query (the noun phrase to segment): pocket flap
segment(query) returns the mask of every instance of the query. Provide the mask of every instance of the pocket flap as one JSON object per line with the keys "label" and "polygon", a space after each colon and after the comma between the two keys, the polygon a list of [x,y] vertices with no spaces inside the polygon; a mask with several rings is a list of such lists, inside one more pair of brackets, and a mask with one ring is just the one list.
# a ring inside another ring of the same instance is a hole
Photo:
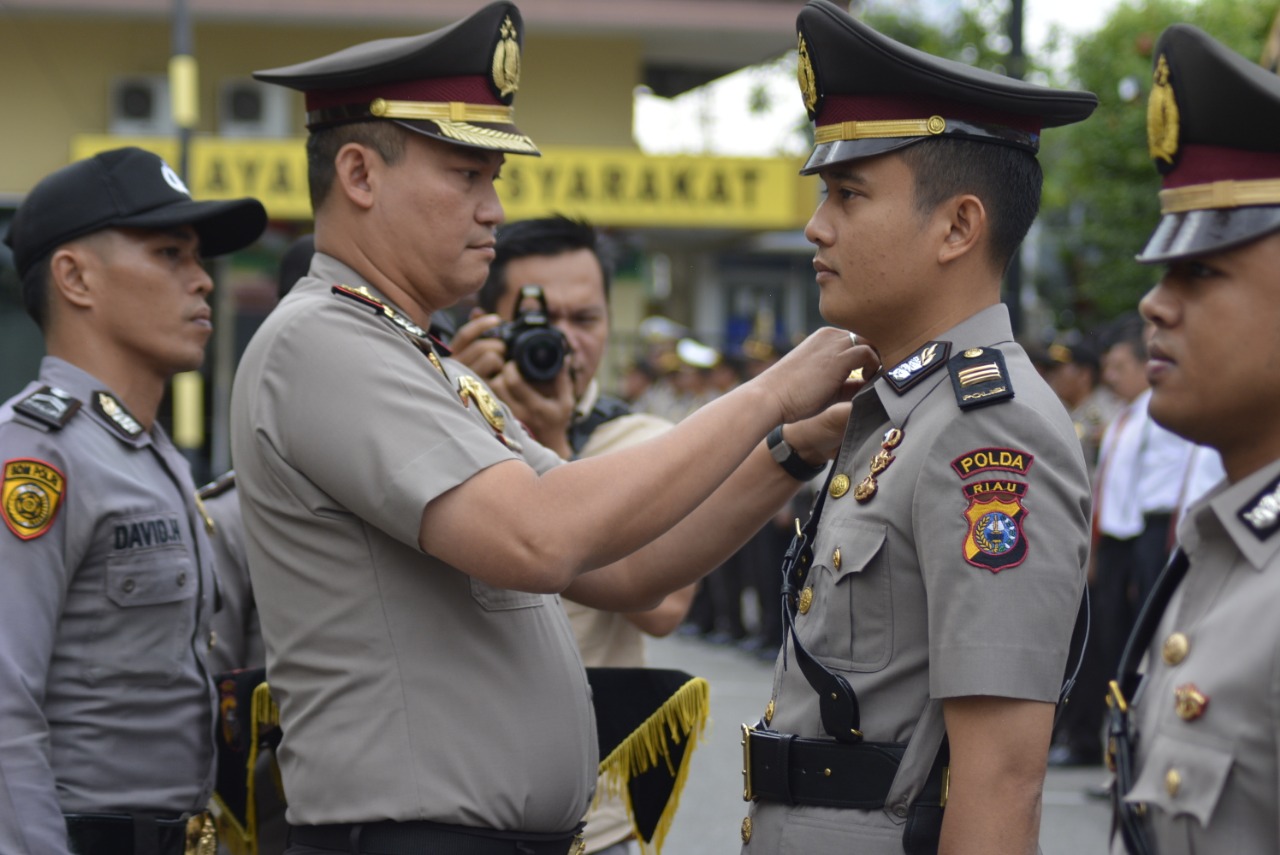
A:
{"label": "pocket flap", "polygon": [[821,532],[815,541],[813,563],[827,568],[837,580],[844,576],[863,572],[881,550],[887,537],[887,527],[882,524],[875,524],[860,520],[832,518],[825,520]]}
{"label": "pocket flap", "polygon": [[162,548],[108,558],[106,576],[108,598],[118,607],[134,607],[177,602],[195,597],[199,582],[194,565],[188,552],[181,548]]}
{"label": "pocket flap", "polygon": [[1154,739],[1140,775],[1133,788],[1125,798],[1126,802],[1143,802],[1172,816],[1181,814],[1191,816],[1207,827],[1235,760],[1229,749],[1188,741],[1158,732]]}

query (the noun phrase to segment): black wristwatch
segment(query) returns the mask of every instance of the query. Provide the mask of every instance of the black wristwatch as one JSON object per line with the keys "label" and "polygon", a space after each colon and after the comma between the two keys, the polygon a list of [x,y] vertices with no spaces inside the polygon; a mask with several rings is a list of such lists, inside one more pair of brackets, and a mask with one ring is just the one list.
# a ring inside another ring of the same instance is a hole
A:
{"label": "black wristwatch", "polygon": [[815,466],[805,462],[795,450],[783,439],[783,428],[780,424],[767,435],[766,442],[772,456],[785,471],[794,478],[801,481],[809,481],[823,472],[826,468],[826,463]]}

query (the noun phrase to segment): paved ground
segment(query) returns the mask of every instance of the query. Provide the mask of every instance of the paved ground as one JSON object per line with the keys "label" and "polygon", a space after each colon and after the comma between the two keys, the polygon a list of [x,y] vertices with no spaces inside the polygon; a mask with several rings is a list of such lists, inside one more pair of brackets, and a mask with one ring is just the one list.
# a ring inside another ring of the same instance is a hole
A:
{"label": "paved ground", "polygon": [[[742,798],[740,723],[759,720],[768,697],[773,668],[735,649],[710,645],[698,640],[674,637],[649,641],[650,662],[657,667],[676,667],[709,680],[711,686],[712,720],[705,739],[693,757],[689,780],[675,822],[663,851],[669,855],[736,855],[740,848],[739,827],[746,810]],[[1086,797],[1084,788],[1102,781],[1103,771],[1099,769],[1051,770],[1046,785],[1041,840],[1043,855],[1103,855],[1107,849],[1109,813],[1106,803]]]}

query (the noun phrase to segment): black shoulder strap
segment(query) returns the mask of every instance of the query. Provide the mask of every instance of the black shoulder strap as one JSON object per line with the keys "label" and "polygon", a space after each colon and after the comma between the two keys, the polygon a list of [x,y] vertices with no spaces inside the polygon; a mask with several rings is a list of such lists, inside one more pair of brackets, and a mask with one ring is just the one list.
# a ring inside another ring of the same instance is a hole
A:
{"label": "black shoulder strap", "polygon": [[1148,838],[1145,825],[1137,807],[1122,800],[1134,787],[1136,771],[1134,763],[1138,735],[1131,726],[1129,705],[1142,678],[1138,671],[1141,661],[1151,642],[1172,597],[1189,568],[1189,559],[1180,547],[1174,554],[1158,579],[1141,610],[1134,629],[1127,640],[1115,680],[1111,681],[1107,698],[1108,710],[1108,758],[1116,773],[1112,794],[1114,820],[1120,831],[1126,850],[1132,855],[1152,855],[1154,850]]}
{"label": "black shoulder strap", "polygon": [[619,417],[630,414],[632,410],[626,402],[611,396],[601,395],[591,411],[582,419],[573,423],[569,430],[569,442],[574,455],[580,454],[595,430],[602,425]]}

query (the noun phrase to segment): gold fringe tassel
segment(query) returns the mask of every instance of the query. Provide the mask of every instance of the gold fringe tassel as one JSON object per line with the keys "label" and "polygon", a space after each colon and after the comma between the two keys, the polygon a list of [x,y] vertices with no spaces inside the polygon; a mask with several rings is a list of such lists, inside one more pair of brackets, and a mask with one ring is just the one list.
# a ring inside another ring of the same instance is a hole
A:
{"label": "gold fringe tassel", "polygon": [[[255,773],[259,751],[260,733],[263,729],[279,726],[279,708],[272,697],[267,682],[262,682],[255,687],[251,702],[251,738],[246,761],[246,817],[243,825],[215,791],[214,799],[217,809],[214,813],[219,842],[233,855],[258,855],[256,804],[256,782]],[[278,780],[279,772],[275,768],[275,774]]]}
{"label": "gold fringe tassel", "polygon": [[[599,774],[605,777],[606,793],[623,798],[643,855],[656,855],[660,852],[675,816],[686,780],[694,747],[701,739],[709,717],[709,684],[704,678],[693,678],[685,684],[655,712],[630,734],[599,764]],[[675,780],[672,793],[659,818],[652,841],[646,842],[635,827],[634,811],[628,786],[632,777],[654,768],[660,760],[665,763],[669,772]],[[680,743],[688,739],[689,743],[681,759],[679,770],[672,766],[670,742]]]}

